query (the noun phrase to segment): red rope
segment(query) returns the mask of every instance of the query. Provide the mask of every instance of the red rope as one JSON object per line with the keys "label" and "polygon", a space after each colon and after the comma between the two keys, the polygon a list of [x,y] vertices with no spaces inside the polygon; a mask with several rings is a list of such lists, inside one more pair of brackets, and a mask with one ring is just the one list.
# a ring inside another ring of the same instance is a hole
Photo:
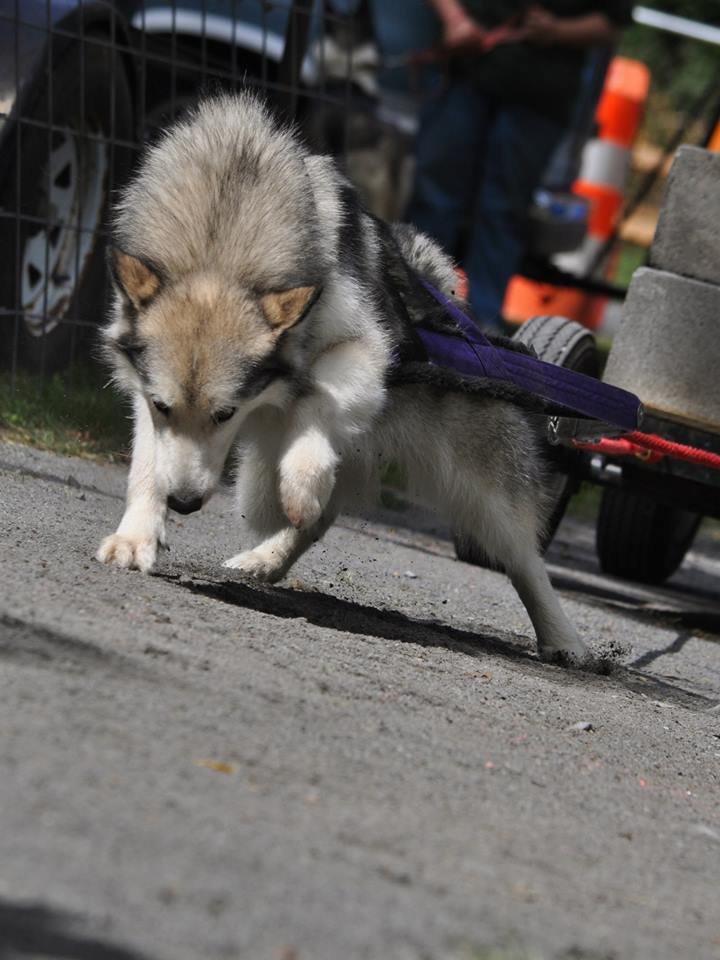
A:
{"label": "red rope", "polygon": [[599,452],[611,456],[635,456],[653,464],[666,457],[688,461],[707,467],[720,470],[720,455],[694,447],[670,441],[658,436],[635,431],[617,439],[602,439],[596,443],[581,443],[573,441],[574,447]]}

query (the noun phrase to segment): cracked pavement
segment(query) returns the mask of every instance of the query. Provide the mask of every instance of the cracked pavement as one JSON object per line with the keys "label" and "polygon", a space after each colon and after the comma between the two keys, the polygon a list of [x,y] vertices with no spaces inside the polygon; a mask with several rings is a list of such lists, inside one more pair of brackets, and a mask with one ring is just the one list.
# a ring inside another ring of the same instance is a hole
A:
{"label": "cracked pavement", "polygon": [[153,576],[101,567],[91,557],[121,516],[125,470],[4,444],[0,455],[0,958],[78,957],[93,960],[339,960],[512,960],[628,960],[632,958],[720,958],[720,598],[720,543],[716,527],[704,531],[680,572],[663,588],[645,588],[604,577],[597,571],[591,526],[566,519],[548,557],[552,577],[583,636],[631,644],[629,661],[610,678],[570,673],[535,660],[528,618],[503,575],[457,563],[446,529],[419,509],[379,510],[370,518],[345,517],[275,588],[236,579],[219,564],[243,545],[229,496],[218,496],[203,513],[171,523],[172,547]]}

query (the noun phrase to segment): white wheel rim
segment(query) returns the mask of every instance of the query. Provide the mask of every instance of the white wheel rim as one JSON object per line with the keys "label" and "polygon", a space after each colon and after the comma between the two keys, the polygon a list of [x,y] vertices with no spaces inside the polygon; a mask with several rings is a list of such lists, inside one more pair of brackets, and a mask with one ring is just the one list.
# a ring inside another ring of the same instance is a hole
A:
{"label": "white wheel rim", "polygon": [[46,213],[48,224],[26,239],[22,252],[21,273],[21,304],[27,329],[33,337],[41,337],[51,332],[64,317],[94,249],[103,208],[107,167],[107,145],[101,141],[85,139],[81,145],[72,131],[68,130],[60,134],[50,153],[49,162],[41,177],[40,190],[47,203]]}

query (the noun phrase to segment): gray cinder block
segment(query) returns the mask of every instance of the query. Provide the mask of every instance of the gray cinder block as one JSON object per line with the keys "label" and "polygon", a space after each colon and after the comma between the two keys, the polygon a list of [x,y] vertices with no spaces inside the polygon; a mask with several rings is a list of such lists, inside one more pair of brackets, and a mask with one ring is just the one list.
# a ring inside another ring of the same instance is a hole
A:
{"label": "gray cinder block", "polygon": [[720,284],[720,156],[697,147],[683,146],[678,152],[669,174],[656,233],[651,250],[649,261],[653,267],[708,282]]}
{"label": "gray cinder block", "polygon": [[635,392],[647,406],[679,418],[720,430],[720,287],[655,269],[641,268],[635,272],[624,307],[622,320],[613,342],[604,376],[605,381]]}

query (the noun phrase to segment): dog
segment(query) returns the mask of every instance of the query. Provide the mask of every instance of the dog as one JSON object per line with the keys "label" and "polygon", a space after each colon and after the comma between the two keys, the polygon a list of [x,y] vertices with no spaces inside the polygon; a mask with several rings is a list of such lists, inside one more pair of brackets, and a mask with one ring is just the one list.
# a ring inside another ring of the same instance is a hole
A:
{"label": "dog", "polygon": [[392,374],[407,326],[400,288],[420,276],[451,298],[458,281],[451,261],[433,241],[406,225],[390,227],[368,214],[332,158],[310,154],[294,129],[276,120],[261,100],[248,92],[207,98],[152,145],[116,205],[109,257],[113,294],[110,316],[101,336],[117,385],[133,400],[134,434],[125,513],[116,532],[103,540],[96,557],[102,562],[150,572],[165,541],[167,509],[187,515],[203,507],[218,485],[231,450],[238,450],[236,501],[255,536],[256,544],[227,560],[225,566],[249,577],[274,583],[331,526],[341,508],[372,497],[379,487],[379,468],[389,459],[403,464],[420,495],[444,509],[456,531],[479,541],[488,557],[503,567],[529,613],[542,659],[578,666],[586,664],[590,653],[559,605],[537,546],[547,511],[542,494],[546,479],[537,427],[529,414],[504,399],[452,391],[421,383],[393,383]]}

